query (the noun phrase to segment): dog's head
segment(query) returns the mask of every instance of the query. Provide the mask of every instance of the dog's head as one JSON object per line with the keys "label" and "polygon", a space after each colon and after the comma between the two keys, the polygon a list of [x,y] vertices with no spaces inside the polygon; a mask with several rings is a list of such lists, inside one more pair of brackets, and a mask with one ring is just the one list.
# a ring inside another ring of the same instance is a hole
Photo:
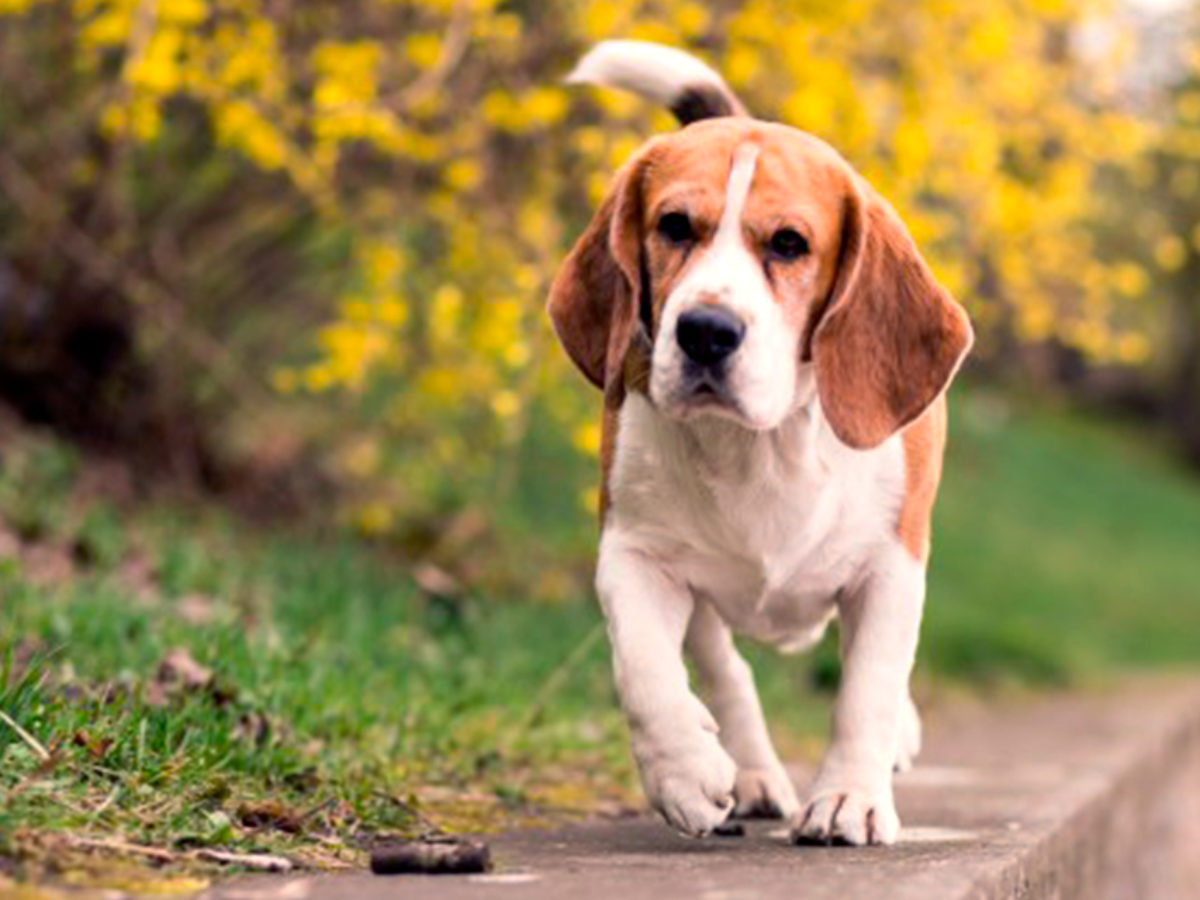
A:
{"label": "dog's head", "polygon": [[621,378],[626,353],[641,331],[650,344],[649,398],[666,415],[680,419],[706,415],[726,416],[753,430],[772,430],[811,396],[806,387],[813,376],[822,408],[839,439],[855,449],[875,446],[916,418],[945,388],[974,339],[966,313],[935,280],[894,210],[830,147],[813,136],[786,126],[737,117],[705,120],[649,142],[620,172],[610,193],[564,263],[551,288],[549,311],[567,354],[591,381],[604,388]]}

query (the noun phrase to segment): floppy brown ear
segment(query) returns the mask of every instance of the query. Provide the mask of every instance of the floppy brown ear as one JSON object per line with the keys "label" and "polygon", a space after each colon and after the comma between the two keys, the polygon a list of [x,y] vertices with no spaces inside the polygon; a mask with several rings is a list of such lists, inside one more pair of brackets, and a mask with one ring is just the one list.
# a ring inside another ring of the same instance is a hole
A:
{"label": "floppy brown ear", "polygon": [[937,282],[893,208],[863,182],[852,185],[844,206],[841,258],[828,305],[813,337],[812,351],[822,409],[839,439],[852,448],[865,449],[876,446],[917,418],[944,391],[973,342],[973,331],[965,311]]}
{"label": "floppy brown ear", "polygon": [[624,358],[633,336],[642,287],[641,266],[641,184],[644,154],[625,167],[618,176],[611,191],[563,263],[551,285],[547,308],[560,342],[574,363],[593,384],[604,389],[609,380],[621,372]]}

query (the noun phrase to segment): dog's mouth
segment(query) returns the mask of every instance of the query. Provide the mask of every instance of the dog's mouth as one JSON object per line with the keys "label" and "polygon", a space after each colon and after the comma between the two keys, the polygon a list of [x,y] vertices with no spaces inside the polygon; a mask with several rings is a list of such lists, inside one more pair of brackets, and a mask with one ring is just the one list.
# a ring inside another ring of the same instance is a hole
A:
{"label": "dog's mouth", "polygon": [[728,390],[724,371],[689,365],[685,366],[681,393],[686,400],[703,405],[707,404],[732,402],[732,398]]}
{"label": "dog's mouth", "polygon": [[742,414],[741,405],[728,388],[722,375],[706,371],[696,371],[685,374],[685,379],[676,395],[675,407],[681,417],[686,418],[694,414],[709,413],[722,414],[732,418],[740,418]]}

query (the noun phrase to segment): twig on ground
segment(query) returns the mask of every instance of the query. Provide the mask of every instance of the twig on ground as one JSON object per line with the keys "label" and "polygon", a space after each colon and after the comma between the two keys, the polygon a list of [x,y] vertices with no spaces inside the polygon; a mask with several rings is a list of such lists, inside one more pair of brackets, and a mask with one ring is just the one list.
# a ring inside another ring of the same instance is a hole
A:
{"label": "twig on ground", "polygon": [[69,846],[81,849],[105,851],[142,857],[163,863],[169,863],[189,859],[268,872],[290,872],[296,865],[286,857],[268,854],[232,852],[213,848],[202,848],[188,853],[177,853],[163,848],[131,843],[113,838],[94,838],[78,835],[66,834],[61,837]]}
{"label": "twig on ground", "polygon": [[92,813],[92,817],[98,817],[113,804],[123,790],[123,785],[118,783],[101,803],[95,807]]}
{"label": "twig on ground", "polygon": [[130,843],[116,839],[108,838],[90,838],[82,836],[69,834],[62,837],[70,845],[78,848],[104,850],[149,858],[162,862],[172,862],[177,858],[176,854],[162,848]]}
{"label": "twig on ground", "polygon": [[194,851],[193,857],[200,860],[270,872],[289,872],[295,867],[293,862],[285,857],[266,854],[248,854],[223,851],[209,848]]}
{"label": "twig on ground", "polygon": [[51,754],[39,741],[6,713],[0,709],[0,720],[7,724],[35,754],[41,762],[45,763],[51,759]]}

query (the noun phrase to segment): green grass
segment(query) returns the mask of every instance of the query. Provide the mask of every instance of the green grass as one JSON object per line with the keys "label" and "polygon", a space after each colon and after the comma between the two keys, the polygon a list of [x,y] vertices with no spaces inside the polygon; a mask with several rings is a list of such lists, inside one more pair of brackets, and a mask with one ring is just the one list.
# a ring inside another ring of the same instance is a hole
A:
{"label": "green grass", "polygon": [[[6,519],[34,545],[63,546],[92,563],[51,588],[34,584],[32,566],[10,559],[0,564],[0,708],[52,754],[48,764],[10,728],[0,722],[0,850],[29,855],[28,828],[123,836],[127,840],[177,849],[209,845],[280,850],[320,864],[349,858],[377,832],[409,832],[429,826],[480,827],[622,796],[628,777],[619,718],[610,703],[606,654],[593,607],[583,602],[554,607],[468,595],[451,601],[424,598],[405,569],[360,546],[285,535],[255,535],[210,509],[167,506],[120,512],[103,500],[81,503],[72,491],[78,461],[59,445],[41,439],[7,454],[0,496]],[[179,646],[215,673],[211,686],[171,693],[165,707],[147,703],[160,661]],[[285,823],[302,816],[299,834],[245,824],[269,802]],[[141,598],[131,585],[130,561],[144,558],[152,590]],[[198,596],[212,619],[199,625],[180,615],[181,599],[195,605]],[[581,781],[565,761],[595,773]]]}
{"label": "green grass", "polygon": [[951,444],[935,520],[934,549],[921,660],[931,675],[956,679],[1062,681],[1130,666],[1196,664],[1200,659],[1200,559],[1195,538],[1200,534],[1200,479],[1167,456],[1143,426],[1121,427],[1050,409],[1028,410],[990,393],[975,392],[956,403]]}
{"label": "green grass", "polygon": [[[45,587],[30,560],[0,560],[0,709],[29,733],[51,759],[0,722],[0,848],[36,872],[40,836],[51,833],[107,835],[179,850],[203,845],[283,851],[318,864],[352,859],[372,834],[507,823],[625,797],[632,780],[597,612],[588,598],[559,604],[469,592],[450,600],[423,596],[406,569],[359,545],[297,534],[260,534],[196,504],[162,503],[126,508],[80,492],[78,458],[50,439],[29,438],[7,453],[0,477],[0,514],[28,545],[67,548],[76,561],[69,576]],[[955,402],[951,447],[935,530],[935,550],[919,666],[922,685],[1063,684],[1133,666],[1194,664],[1198,659],[1200,483],[1145,440],[1141,432],[1018,404],[975,390]],[[812,657],[780,659],[771,651],[750,647],[773,724],[793,753],[823,727],[837,660],[828,641]],[[159,663],[180,646],[215,674],[206,687],[169,692],[163,705],[150,705]],[[546,525],[566,556],[592,543],[593,524],[560,501]],[[505,515],[527,523],[539,504],[524,494]],[[209,618],[200,623],[180,613],[199,605]],[[564,572],[587,567],[578,557],[564,559]],[[544,492],[545,478],[525,480]]]}

